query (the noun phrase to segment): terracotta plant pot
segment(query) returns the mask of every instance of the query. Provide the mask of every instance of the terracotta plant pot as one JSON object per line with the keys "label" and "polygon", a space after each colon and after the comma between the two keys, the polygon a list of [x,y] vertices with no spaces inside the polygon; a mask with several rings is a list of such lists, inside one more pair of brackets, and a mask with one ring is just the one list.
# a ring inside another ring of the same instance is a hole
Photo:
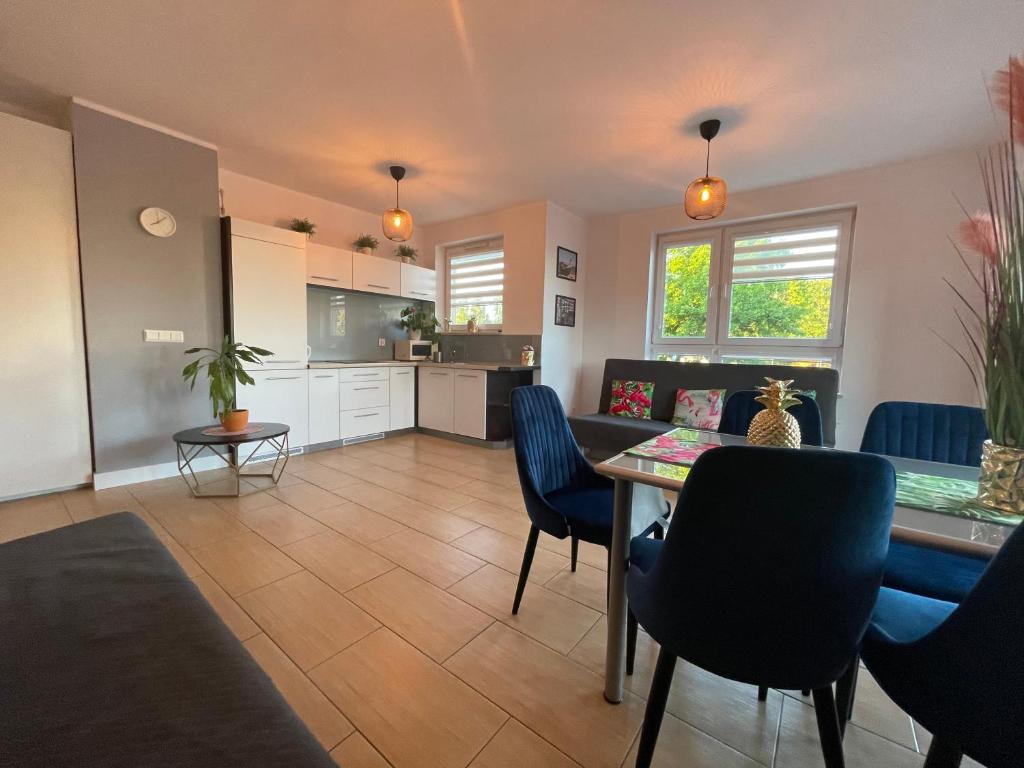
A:
{"label": "terracotta plant pot", "polygon": [[249,416],[248,410],[244,409],[237,409],[225,412],[221,417],[221,424],[225,431],[230,432],[239,432],[245,429],[248,424]]}
{"label": "terracotta plant pot", "polygon": [[362,254],[365,254],[370,255],[373,253],[373,249],[369,247],[362,247],[358,248],[358,252]]}

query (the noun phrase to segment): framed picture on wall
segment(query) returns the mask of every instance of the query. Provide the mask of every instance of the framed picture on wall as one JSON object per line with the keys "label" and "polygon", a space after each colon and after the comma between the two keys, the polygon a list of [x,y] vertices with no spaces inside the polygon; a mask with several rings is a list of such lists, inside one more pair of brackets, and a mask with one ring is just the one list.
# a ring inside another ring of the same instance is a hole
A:
{"label": "framed picture on wall", "polygon": [[557,250],[556,269],[556,277],[572,281],[577,281],[578,253],[563,247],[558,246]]}
{"label": "framed picture on wall", "polygon": [[571,297],[556,295],[555,300],[555,314],[554,321],[555,325],[560,326],[575,327],[576,299]]}

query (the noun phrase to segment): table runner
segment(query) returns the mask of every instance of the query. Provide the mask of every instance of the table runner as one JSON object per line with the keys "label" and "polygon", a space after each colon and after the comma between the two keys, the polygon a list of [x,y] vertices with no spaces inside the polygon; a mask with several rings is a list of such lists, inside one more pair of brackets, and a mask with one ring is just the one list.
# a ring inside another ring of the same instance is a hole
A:
{"label": "table runner", "polygon": [[985,522],[1015,526],[1021,523],[1022,517],[1006,513],[984,506],[977,502],[978,482],[907,472],[897,472],[896,505]]}

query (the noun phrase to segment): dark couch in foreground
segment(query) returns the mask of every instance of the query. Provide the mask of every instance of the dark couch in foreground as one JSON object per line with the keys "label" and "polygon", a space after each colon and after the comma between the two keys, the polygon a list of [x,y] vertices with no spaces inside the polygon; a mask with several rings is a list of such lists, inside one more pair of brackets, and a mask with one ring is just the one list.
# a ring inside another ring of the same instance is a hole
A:
{"label": "dark couch in foreground", "polygon": [[[838,372],[833,369],[765,365],[685,363],[647,360],[608,359],[605,364],[601,396],[597,413],[570,417],[570,425],[578,443],[596,458],[606,458],[673,428],[671,421],[674,411],[677,388],[698,389],[725,388],[728,395],[739,390],[751,390],[763,385],[765,377],[780,379],[794,379],[794,387],[803,390],[813,390],[821,413],[824,443],[831,446],[835,444],[836,404],[838,392]],[[655,383],[651,420],[641,420],[608,415],[612,379],[649,381]]]}
{"label": "dark couch in foreground", "polygon": [[146,524],[131,513],[121,513],[0,545],[0,765],[27,768],[31,766],[142,766],[328,768],[336,765],[281,696],[276,687],[220,619]]}

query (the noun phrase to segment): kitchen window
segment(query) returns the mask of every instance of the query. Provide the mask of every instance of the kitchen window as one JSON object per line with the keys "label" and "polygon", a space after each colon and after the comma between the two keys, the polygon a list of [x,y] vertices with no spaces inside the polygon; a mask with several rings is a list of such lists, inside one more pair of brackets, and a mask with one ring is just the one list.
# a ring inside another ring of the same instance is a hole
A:
{"label": "kitchen window", "polygon": [[774,364],[838,368],[841,362],[846,310],[846,291],[854,211],[847,209],[824,213],[763,220],[754,223],[689,231],[662,236],[658,241],[649,358],[689,362],[712,362]]}
{"label": "kitchen window", "polygon": [[475,317],[479,328],[498,330],[503,326],[503,289],[504,263],[503,240],[498,238],[449,247],[446,251],[448,283],[447,290],[447,304],[451,328],[464,329],[470,317]]}

